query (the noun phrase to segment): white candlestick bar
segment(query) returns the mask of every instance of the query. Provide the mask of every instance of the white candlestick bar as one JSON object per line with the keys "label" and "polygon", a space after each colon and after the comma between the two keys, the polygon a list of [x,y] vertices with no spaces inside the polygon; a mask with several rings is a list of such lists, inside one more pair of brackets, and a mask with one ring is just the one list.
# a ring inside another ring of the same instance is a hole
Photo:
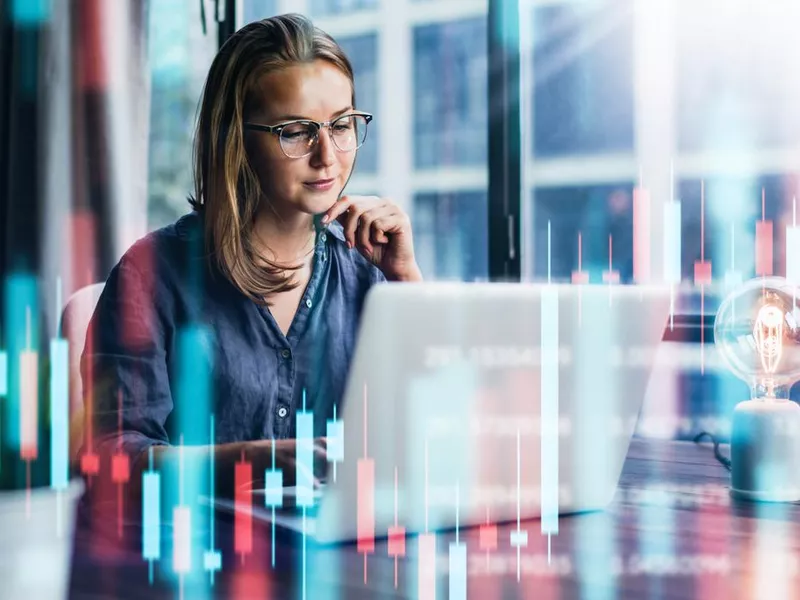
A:
{"label": "white candlestick bar", "polygon": [[296,418],[296,462],[297,466],[296,473],[296,502],[298,506],[311,507],[314,502],[313,494],[314,480],[314,446],[313,423],[313,414],[304,410],[298,412]]}
{"label": "white candlestick bar", "polygon": [[456,543],[450,543],[449,548],[449,598],[452,600],[466,600],[467,596],[467,552],[466,545],[461,542]]}
{"label": "white candlestick bar", "polygon": [[160,533],[161,529],[160,516],[160,504],[161,500],[160,487],[160,473],[150,470],[143,474],[143,497],[142,540],[143,556],[144,560],[160,560]]}
{"label": "white candlestick bar", "polygon": [[50,402],[51,420],[51,488],[59,490],[66,490],[68,483],[69,425],[69,407],[68,344],[67,339],[51,339],[50,347],[51,363]]}
{"label": "white candlestick bar", "polygon": [[559,398],[559,332],[558,328],[559,318],[558,293],[556,288],[547,287],[542,289],[541,314],[541,430],[541,530],[543,534],[558,533],[559,444],[558,433]]}
{"label": "white candlestick bar", "polygon": [[188,574],[191,569],[191,515],[190,508],[186,506],[178,506],[174,508],[173,518],[174,522],[173,545],[173,567],[175,572],[179,574]]}
{"label": "white candlestick bar", "polygon": [[4,397],[7,396],[8,391],[8,366],[7,353],[4,351],[0,351],[0,397]]}
{"label": "white candlestick bar", "polygon": [[786,279],[795,284],[800,284],[800,227],[796,226],[787,226],[786,231]]}
{"label": "white candlestick bar", "polygon": [[649,191],[641,187],[635,187],[633,194],[633,242],[634,246],[633,265],[633,275],[636,283],[647,283],[650,279],[651,253],[651,240],[650,222],[651,204]]}
{"label": "white candlestick bar", "polygon": [[663,216],[664,230],[663,264],[664,276],[665,283],[678,284],[681,282],[681,206],[680,202],[670,201],[665,203]]}
{"label": "white candlestick bar", "polygon": [[436,536],[433,532],[418,535],[418,592],[417,597],[421,600],[435,600],[436,596]]}

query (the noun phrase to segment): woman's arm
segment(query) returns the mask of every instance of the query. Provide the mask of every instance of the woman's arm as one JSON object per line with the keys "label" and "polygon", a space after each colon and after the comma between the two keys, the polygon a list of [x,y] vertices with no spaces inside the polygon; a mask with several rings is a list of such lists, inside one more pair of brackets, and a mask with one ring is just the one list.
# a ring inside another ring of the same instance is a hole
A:
{"label": "woman's arm", "polygon": [[[214,445],[213,450],[215,465],[215,494],[224,497],[232,497],[235,491],[234,473],[236,463],[243,459],[251,463],[253,478],[249,483],[251,487],[255,488],[264,486],[264,472],[272,467],[272,453],[275,452],[275,468],[283,471],[284,485],[295,485],[297,468],[296,459],[296,451],[297,439],[274,440],[265,440],[237,442]],[[180,452],[184,452],[184,459],[190,457],[193,462],[198,461],[207,465],[211,454],[212,446],[187,446],[181,450],[168,446],[153,447],[153,468],[158,469],[164,468],[167,463],[174,463],[180,460]],[[319,485],[320,477],[324,471],[326,458],[324,438],[314,439],[314,459],[313,472],[307,475],[315,487]],[[147,469],[149,461],[148,452],[136,460],[134,468],[135,475],[140,478],[143,471]]]}

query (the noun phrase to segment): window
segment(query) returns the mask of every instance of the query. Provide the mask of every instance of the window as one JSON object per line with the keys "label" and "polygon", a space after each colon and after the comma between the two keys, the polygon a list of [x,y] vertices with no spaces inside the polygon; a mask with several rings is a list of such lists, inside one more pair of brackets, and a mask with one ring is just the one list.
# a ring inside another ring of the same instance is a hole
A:
{"label": "window", "polygon": [[414,164],[419,168],[424,168],[454,165],[485,165],[487,157],[487,112],[486,89],[487,75],[486,18],[478,18],[420,26],[414,30]]}
{"label": "window", "polygon": [[420,268],[428,279],[439,279],[473,281],[486,279],[488,275],[488,258],[485,249],[488,243],[486,222],[487,198],[485,192],[459,192],[461,193],[421,194],[415,196],[413,210],[413,227],[417,257]]}
{"label": "window", "polygon": [[[705,199],[703,247],[704,260],[711,262],[713,279],[722,282],[727,272],[734,271],[745,274],[744,279],[750,278],[755,271],[755,250],[756,222],[762,218],[762,190],[764,199],[764,218],[773,222],[773,269],[776,274],[785,274],[785,249],[786,227],[792,225],[793,211],[793,199],[798,193],[798,174],[790,175],[767,175],[755,177],[739,176],[713,176],[703,180]],[[681,244],[681,260],[683,277],[691,280],[695,261],[701,258],[701,179],[684,179],[679,184],[682,223]]]}
{"label": "window", "polygon": [[537,7],[532,11],[533,116],[533,152],[536,157],[546,157],[604,152],[632,151],[633,144],[632,4],[630,0],[615,0],[611,2],[573,2],[561,5]]}
{"label": "window", "polygon": [[800,142],[800,93],[793,74],[800,70],[800,55],[794,43],[796,24],[800,18],[800,8],[796,2],[751,3],[747,2],[691,2],[683,0],[677,4],[676,49],[678,60],[678,125],[680,149],[686,151],[709,150],[754,150],[778,147],[796,148]]}
{"label": "window", "polygon": [[153,229],[169,224],[190,210],[186,197],[193,192],[192,165],[192,145],[196,113],[206,75],[217,49],[217,36],[213,16],[206,14],[207,34],[202,33],[199,4],[192,0],[165,0],[150,3],[148,48],[151,72],[151,91],[148,196],[148,228]]}
{"label": "window", "polygon": [[[354,71],[357,108],[374,114],[379,106],[377,72],[378,63],[377,48],[377,35],[370,34],[360,36],[336,39],[350,60]],[[378,158],[380,119],[374,119],[370,124],[368,130],[368,141],[358,151],[355,173],[359,174],[366,173],[373,174],[377,172],[378,164]]]}
{"label": "window", "polygon": [[[632,237],[631,196],[632,182],[607,185],[540,188],[533,190],[531,200],[535,205],[535,221],[532,228],[535,243],[533,273],[528,273],[528,278],[546,280],[548,276],[548,223],[550,228],[550,276],[553,281],[570,282],[573,271],[579,270],[588,273],[590,283],[602,283],[606,272],[617,272],[621,283],[630,282],[632,275]],[[579,257],[579,234],[580,238],[580,262]]]}
{"label": "window", "polygon": [[[755,221],[761,218],[761,191],[766,190],[765,217],[774,221],[774,273],[784,274],[785,227],[792,210],[791,197],[798,195],[796,154],[800,136],[800,89],[787,74],[800,70],[800,51],[791,41],[790,24],[800,19],[800,4],[676,0],[663,3],[636,3],[631,0],[520,0],[520,22],[531,24],[520,32],[529,93],[528,126],[531,132],[524,169],[531,200],[522,241],[530,263],[525,266],[526,276],[540,278],[546,275],[546,228],[549,219],[553,232],[552,275],[565,278],[574,262],[576,231],[597,227],[606,234],[613,228],[613,257],[630,259],[631,246],[617,246],[632,238],[632,191],[644,168],[645,187],[650,191],[652,227],[662,228],[664,203],[673,199],[681,202],[681,268],[685,288],[694,286],[694,261],[700,258],[700,182],[706,181],[705,258],[711,258],[714,282],[723,282],[733,230],[738,268],[746,279],[754,276]],[[609,193],[627,206],[621,215],[607,214],[591,208]],[[650,246],[654,272],[660,272],[662,257],[661,237]],[[583,235],[584,263],[597,260],[591,241]],[[616,189],[620,182],[629,182],[626,189]],[[631,281],[622,268],[621,281]]]}
{"label": "window", "polygon": [[[376,115],[347,191],[352,194],[375,192],[392,199],[407,211],[413,224],[415,245],[422,272],[427,279],[478,279],[487,277],[487,210],[486,177],[487,146],[486,93],[487,71],[486,41],[487,3],[479,0],[440,3],[405,0],[378,2],[323,3],[310,1],[306,5],[316,24],[339,41],[354,65],[358,107]],[[359,14],[366,8],[376,9],[373,13]]]}
{"label": "window", "polygon": [[372,9],[378,7],[380,0],[308,0],[309,4],[309,13],[313,18],[324,16],[343,14],[358,10]]}
{"label": "window", "polygon": [[242,5],[242,25],[278,14],[278,0],[243,0]]}

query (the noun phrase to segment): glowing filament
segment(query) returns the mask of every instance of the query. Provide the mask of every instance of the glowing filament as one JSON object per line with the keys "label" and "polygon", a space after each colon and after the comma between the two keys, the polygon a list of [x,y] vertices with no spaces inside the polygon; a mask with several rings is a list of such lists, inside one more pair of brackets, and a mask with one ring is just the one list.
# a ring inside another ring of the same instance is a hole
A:
{"label": "glowing filament", "polygon": [[767,374],[775,374],[782,355],[783,319],[783,312],[775,306],[767,304],[760,309],[757,317],[753,333],[763,369]]}

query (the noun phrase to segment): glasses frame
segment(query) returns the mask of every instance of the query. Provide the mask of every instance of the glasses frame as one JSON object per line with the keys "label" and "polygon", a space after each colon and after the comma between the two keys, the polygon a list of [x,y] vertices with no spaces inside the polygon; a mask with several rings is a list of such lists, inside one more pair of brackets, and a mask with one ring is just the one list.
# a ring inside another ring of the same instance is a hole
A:
{"label": "glasses frame", "polygon": [[[277,136],[282,151],[287,158],[302,158],[311,154],[319,142],[320,131],[324,127],[328,129],[330,136],[335,148],[340,152],[352,152],[363,146],[363,142],[351,150],[344,150],[339,147],[335,140],[332,130],[333,124],[344,118],[356,116],[365,117],[367,125],[373,120],[373,114],[360,111],[351,111],[328,121],[320,122],[308,119],[299,119],[285,122],[274,125],[265,125],[247,121],[243,123],[246,129],[266,132]],[[290,156],[287,152],[283,145],[283,140],[281,136],[282,131],[288,126],[298,124],[313,125],[316,129],[314,141],[307,152],[300,156]],[[366,132],[364,140],[366,142]]]}

